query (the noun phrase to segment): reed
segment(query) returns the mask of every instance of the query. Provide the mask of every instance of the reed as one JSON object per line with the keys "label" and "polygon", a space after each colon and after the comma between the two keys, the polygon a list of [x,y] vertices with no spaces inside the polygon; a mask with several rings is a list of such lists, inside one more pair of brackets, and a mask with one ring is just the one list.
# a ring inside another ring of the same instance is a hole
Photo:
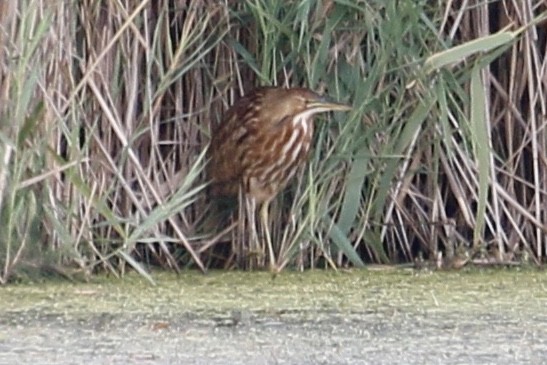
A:
{"label": "reed", "polygon": [[[177,270],[182,268],[237,267],[232,254],[238,233],[227,240],[207,224],[213,203],[207,199],[204,169],[211,126],[233,100],[254,86],[276,84],[308,87],[352,103],[355,109],[347,115],[326,116],[318,121],[315,146],[310,163],[277,202],[271,215],[274,239],[281,266],[297,268],[361,266],[368,262],[410,262],[418,259],[465,255],[488,260],[543,263],[547,247],[546,87],[547,8],[543,0],[445,1],[264,1],[65,1],[25,0],[0,3],[0,284],[24,273],[46,267],[67,275],[105,271],[122,276],[128,266],[150,280],[149,264]],[[265,248],[246,241],[250,261]]]}

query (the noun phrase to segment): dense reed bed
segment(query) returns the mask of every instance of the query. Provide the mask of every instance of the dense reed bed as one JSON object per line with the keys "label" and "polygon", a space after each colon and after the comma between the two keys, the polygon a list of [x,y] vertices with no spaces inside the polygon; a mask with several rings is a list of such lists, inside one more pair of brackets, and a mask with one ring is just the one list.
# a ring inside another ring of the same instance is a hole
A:
{"label": "dense reed bed", "polygon": [[221,267],[260,268],[267,264],[262,243],[242,241],[237,230],[221,234],[225,226],[211,225],[212,203],[207,197],[204,169],[211,126],[219,122],[223,111],[238,97],[258,85],[305,86],[354,105],[352,113],[319,117],[311,161],[273,206],[271,217],[278,266],[298,268],[360,266],[370,262],[395,263],[438,259],[448,265],[455,259],[542,264],[547,250],[547,101],[547,7],[542,0],[440,1],[174,1],[78,1],[21,0],[0,2],[0,283],[6,283],[13,274],[47,268],[63,273],[107,271],[120,276],[128,266],[147,277],[148,264],[172,269]]}

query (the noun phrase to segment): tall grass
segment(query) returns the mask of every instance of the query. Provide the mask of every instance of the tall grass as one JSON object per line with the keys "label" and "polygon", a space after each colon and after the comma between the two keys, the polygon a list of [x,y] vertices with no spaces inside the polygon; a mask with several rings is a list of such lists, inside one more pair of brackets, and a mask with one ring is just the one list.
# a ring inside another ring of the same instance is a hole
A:
{"label": "tall grass", "polygon": [[0,240],[1,283],[26,272],[50,268],[67,275],[105,270],[121,276],[128,265],[152,281],[146,270],[150,263],[177,270],[183,267],[260,267],[267,264],[264,245],[242,240],[242,230],[218,235],[224,227],[212,229],[208,219],[213,203],[207,199],[204,168],[211,125],[220,121],[223,112],[236,98],[258,85],[306,86],[354,105],[352,113],[318,117],[315,147],[309,164],[274,204],[270,215],[278,267],[361,266],[367,262],[406,262],[425,257],[468,255],[498,261],[544,261],[546,248],[546,81],[547,8],[542,0],[462,2],[393,1],[224,1],[64,1],[22,0],[18,2],[0,2]]}

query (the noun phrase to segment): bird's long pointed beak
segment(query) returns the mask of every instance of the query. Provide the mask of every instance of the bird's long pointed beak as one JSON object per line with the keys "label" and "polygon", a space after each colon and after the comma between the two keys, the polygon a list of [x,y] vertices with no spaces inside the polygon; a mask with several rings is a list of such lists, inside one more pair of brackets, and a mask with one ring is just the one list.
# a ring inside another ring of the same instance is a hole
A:
{"label": "bird's long pointed beak", "polygon": [[346,104],[337,102],[332,100],[327,96],[323,96],[321,99],[315,100],[309,103],[309,109],[319,109],[323,111],[348,111],[352,109],[352,107]]}

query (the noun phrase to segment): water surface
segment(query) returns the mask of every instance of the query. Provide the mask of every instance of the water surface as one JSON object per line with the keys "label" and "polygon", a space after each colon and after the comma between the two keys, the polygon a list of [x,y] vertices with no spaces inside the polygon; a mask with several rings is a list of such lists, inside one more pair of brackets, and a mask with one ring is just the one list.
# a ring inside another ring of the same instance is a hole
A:
{"label": "water surface", "polygon": [[214,272],[204,275],[191,271],[180,275],[154,273],[157,285],[153,287],[134,273],[122,279],[96,278],[90,283],[53,282],[11,285],[0,289],[0,364],[322,364],[543,364],[547,362],[547,274],[537,271],[504,270],[441,272],[416,272],[412,270],[325,271],[285,272],[273,279],[269,273]]}

